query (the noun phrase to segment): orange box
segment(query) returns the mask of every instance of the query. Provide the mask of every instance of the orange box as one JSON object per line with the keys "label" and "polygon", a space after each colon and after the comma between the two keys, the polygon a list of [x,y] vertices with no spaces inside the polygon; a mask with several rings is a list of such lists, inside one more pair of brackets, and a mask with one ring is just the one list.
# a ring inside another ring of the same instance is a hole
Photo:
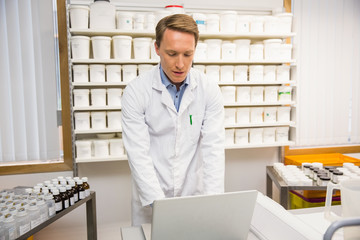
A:
{"label": "orange box", "polygon": [[311,163],[314,162],[318,162],[323,163],[324,166],[341,166],[346,162],[353,163],[358,166],[360,166],[360,160],[356,158],[346,156],[340,153],[333,153],[329,154],[317,154],[301,155],[285,156],[285,165],[296,165],[300,166],[305,162]]}

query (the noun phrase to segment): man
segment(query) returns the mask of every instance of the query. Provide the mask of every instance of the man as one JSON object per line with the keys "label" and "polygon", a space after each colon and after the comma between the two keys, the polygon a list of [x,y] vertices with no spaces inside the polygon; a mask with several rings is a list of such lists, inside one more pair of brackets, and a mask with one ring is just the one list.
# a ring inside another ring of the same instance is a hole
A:
{"label": "man", "polygon": [[163,18],[156,27],[156,37],[155,48],[161,63],[147,73],[139,76],[127,85],[122,98],[122,116],[123,138],[128,157],[133,180],[132,221],[133,226],[151,222],[152,204],[154,200],[164,198],[193,195],[222,193],[224,189],[224,129],[223,124],[224,112],[221,92],[216,82],[208,81],[204,74],[191,68],[193,58],[199,35],[196,23],[191,17],[183,14],[176,14]]}

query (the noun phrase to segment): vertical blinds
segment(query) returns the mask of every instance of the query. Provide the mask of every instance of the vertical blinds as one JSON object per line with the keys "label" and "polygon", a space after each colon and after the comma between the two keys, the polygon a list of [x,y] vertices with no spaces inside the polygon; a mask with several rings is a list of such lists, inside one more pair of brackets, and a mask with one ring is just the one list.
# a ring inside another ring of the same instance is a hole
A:
{"label": "vertical blinds", "polygon": [[44,0],[21,1],[17,0],[0,0],[0,108],[0,162],[7,162],[56,159],[60,158],[60,150],[56,111],[57,109],[54,40],[52,1]]}
{"label": "vertical blinds", "polygon": [[354,0],[296,0],[293,2],[294,24],[297,35],[294,43],[298,48],[298,89],[297,126],[296,147],[304,147],[334,145],[348,145],[360,143],[360,67],[360,1]]}

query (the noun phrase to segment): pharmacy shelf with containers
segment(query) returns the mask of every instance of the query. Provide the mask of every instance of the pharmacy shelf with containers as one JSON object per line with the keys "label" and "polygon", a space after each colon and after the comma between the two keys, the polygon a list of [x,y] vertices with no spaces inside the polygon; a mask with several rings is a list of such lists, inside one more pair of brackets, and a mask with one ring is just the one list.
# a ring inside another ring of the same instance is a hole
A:
{"label": "pharmacy shelf with containers", "polygon": [[[292,15],[288,13],[279,13],[267,16],[255,15],[243,15],[236,11],[208,12],[185,11],[180,5],[149,11],[127,11],[124,7],[120,9],[106,2],[99,1],[89,5],[69,5],[69,48],[72,56],[69,62],[72,72],[73,109],[76,162],[112,161],[127,160],[121,137],[121,99],[122,93],[128,82],[157,64],[159,60],[154,48],[155,26],[162,17],[175,13],[185,13],[191,15],[198,24],[200,37],[194,57],[193,67],[201,71],[207,76],[209,81],[216,81],[219,85],[224,98],[226,143],[226,149],[284,146],[292,145],[294,137],[289,129],[295,128],[296,100],[296,61],[292,57],[292,44],[286,43],[285,39],[294,37],[295,33],[291,32]],[[97,13],[98,9],[109,12],[105,17]]]}

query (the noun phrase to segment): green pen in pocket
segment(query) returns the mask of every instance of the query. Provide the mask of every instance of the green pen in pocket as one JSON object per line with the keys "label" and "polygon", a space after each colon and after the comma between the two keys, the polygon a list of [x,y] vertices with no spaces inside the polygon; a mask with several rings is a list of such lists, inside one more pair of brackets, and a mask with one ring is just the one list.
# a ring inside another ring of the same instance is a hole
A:
{"label": "green pen in pocket", "polygon": [[190,125],[192,125],[192,115],[189,115],[190,119]]}

